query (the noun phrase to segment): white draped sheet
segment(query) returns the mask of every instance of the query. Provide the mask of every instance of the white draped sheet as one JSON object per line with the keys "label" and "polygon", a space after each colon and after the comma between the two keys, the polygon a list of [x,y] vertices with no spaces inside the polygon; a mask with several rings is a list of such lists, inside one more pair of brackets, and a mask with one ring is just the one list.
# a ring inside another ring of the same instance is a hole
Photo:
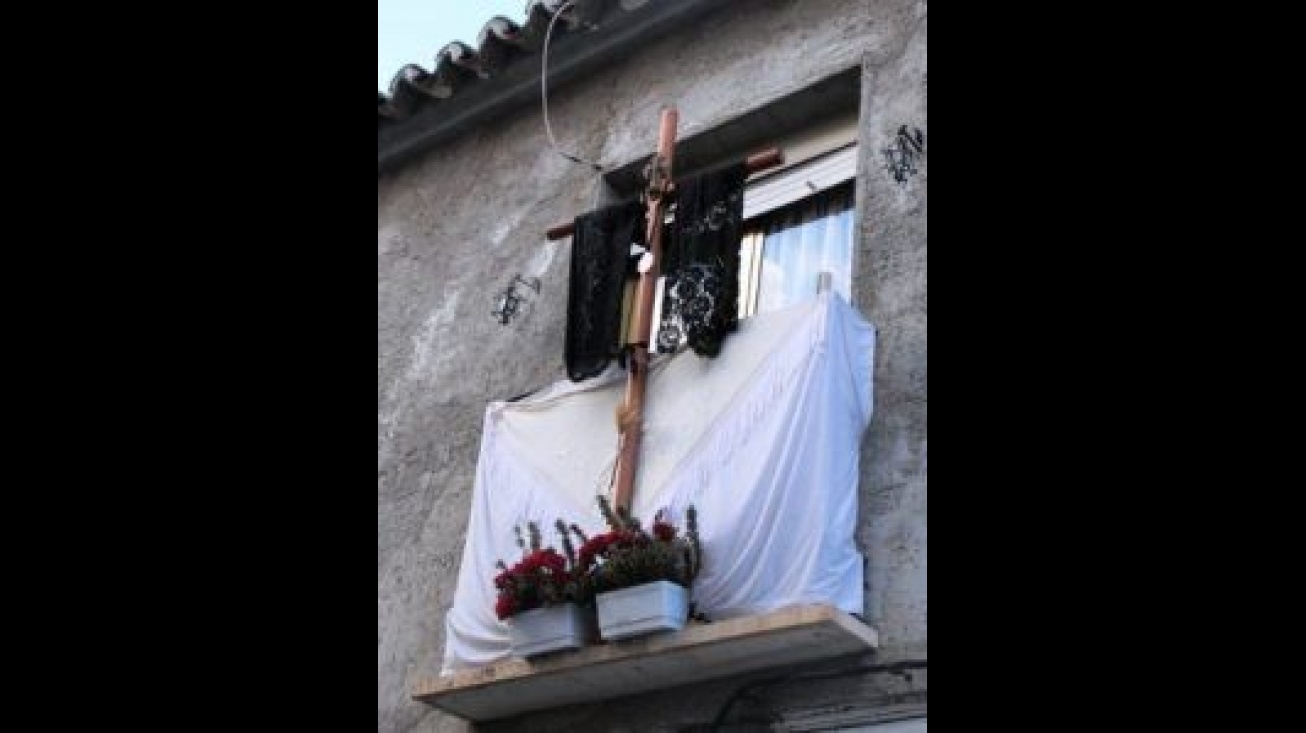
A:
{"label": "white draped sheet", "polygon": [[[698,508],[705,564],[691,591],[696,608],[715,620],[748,615],[804,603],[828,603],[855,615],[863,612],[863,560],[853,540],[858,510],[859,446],[872,412],[873,328],[837,294],[825,294],[802,304],[748,319],[726,341],[720,357],[709,361],[689,352],[655,363],[649,377],[643,446],[632,510],[647,526],[659,509],[666,509],[679,527],[690,503]],[[558,546],[554,523],[560,517],[592,534],[606,530],[594,499],[607,491],[616,453],[615,411],[624,394],[624,373],[615,368],[581,385],[562,381],[520,402],[492,402],[486,412],[467,535],[452,608],[446,618],[445,674],[499,661],[510,656],[509,632],[494,614],[496,559],[511,563],[520,555],[511,527],[539,521],[547,544]]]}

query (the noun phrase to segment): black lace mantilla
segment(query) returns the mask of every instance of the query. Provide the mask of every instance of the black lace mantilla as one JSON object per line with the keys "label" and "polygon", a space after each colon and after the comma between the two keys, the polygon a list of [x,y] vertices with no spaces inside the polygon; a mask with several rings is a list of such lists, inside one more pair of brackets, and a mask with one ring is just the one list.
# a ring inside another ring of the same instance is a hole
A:
{"label": "black lace mantilla", "polygon": [[667,278],[657,340],[659,351],[673,352],[684,342],[701,356],[714,357],[718,355],[726,335],[736,329],[738,316],[738,273],[743,224],[743,200],[747,168],[742,163],[677,183],[677,207],[670,239],[664,253],[663,272]]}
{"label": "black lace mantilla", "polygon": [[623,290],[630,258],[631,244],[644,244],[646,215],[644,206],[637,201],[591,212],[576,218],[573,241],[564,354],[569,378],[578,382],[601,374],[613,358],[619,357]]}

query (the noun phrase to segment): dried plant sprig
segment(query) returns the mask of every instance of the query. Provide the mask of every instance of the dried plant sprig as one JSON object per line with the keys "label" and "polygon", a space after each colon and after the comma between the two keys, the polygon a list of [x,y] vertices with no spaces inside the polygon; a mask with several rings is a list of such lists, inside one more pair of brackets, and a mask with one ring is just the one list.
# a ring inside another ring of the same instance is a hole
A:
{"label": "dried plant sprig", "polygon": [[571,541],[566,523],[559,518],[556,522],[555,527],[560,536],[565,557],[567,558],[570,566],[575,566],[577,563],[577,559],[574,546]]}

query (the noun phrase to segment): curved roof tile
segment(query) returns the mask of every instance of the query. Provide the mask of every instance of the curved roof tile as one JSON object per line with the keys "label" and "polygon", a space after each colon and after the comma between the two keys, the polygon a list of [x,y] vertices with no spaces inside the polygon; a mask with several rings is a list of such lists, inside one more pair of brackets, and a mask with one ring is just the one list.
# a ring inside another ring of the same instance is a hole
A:
{"label": "curved roof tile", "polygon": [[[431,72],[416,64],[407,64],[396,73],[386,94],[378,92],[378,125],[391,124],[410,116],[424,105],[455,96],[461,88],[491,79],[516,60],[539,53],[556,9],[564,5],[563,0],[530,0],[525,7],[526,22],[520,25],[505,16],[494,16],[487,21],[478,35],[476,48],[459,41],[450,42],[436,54]],[[608,4],[615,4],[615,0],[576,0],[561,14],[553,32],[555,40],[593,26]],[[621,7],[644,4],[622,2]]]}

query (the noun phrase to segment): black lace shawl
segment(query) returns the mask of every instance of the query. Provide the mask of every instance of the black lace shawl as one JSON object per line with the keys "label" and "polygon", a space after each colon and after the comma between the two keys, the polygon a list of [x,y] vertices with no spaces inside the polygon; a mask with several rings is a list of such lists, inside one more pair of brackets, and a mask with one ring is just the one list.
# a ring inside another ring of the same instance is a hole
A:
{"label": "black lace shawl", "polygon": [[581,215],[575,219],[564,353],[567,371],[571,380],[579,382],[601,374],[613,358],[619,356],[623,293],[632,243],[644,245],[646,213],[644,205],[636,201]]}
{"label": "black lace shawl", "polygon": [[677,183],[677,208],[669,242],[664,252],[663,271],[667,280],[658,335],[659,351],[673,352],[684,339],[698,355],[716,357],[726,335],[737,327],[739,257],[743,226],[743,195],[747,171],[743,162]]}

